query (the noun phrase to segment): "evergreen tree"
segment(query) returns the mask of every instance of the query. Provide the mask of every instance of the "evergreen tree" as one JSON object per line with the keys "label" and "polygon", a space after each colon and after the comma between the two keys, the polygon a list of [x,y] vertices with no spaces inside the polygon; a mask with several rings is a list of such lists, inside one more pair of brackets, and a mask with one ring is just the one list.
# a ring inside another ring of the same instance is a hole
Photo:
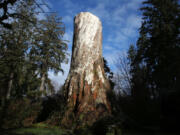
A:
{"label": "evergreen tree", "polygon": [[[1,12],[0,17],[0,26],[4,27],[5,28],[11,29],[12,27],[11,21],[8,20],[10,20],[19,19],[27,21],[27,23],[31,22],[32,23],[30,19],[29,21],[29,16],[26,16],[23,12],[19,12],[16,10],[20,7],[19,6],[26,8],[26,7],[28,8],[27,4],[33,4],[36,8],[36,14],[38,14],[37,11],[42,13],[46,13],[43,8],[43,6],[47,7],[48,9],[48,5],[42,0],[1,0],[0,3],[0,8]],[[32,11],[34,11],[33,9]]]}
{"label": "evergreen tree", "polygon": [[8,8],[9,10],[8,6],[10,5],[13,6],[17,0],[3,0],[1,1],[0,2],[0,9],[4,11],[3,12],[0,16],[0,25],[2,25],[7,28],[11,28],[11,25],[8,23],[3,21],[6,20],[15,13],[9,13]]}
{"label": "evergreen tree", "polygon": [[67,62],[67,57],[66,59],[67,53],[66,54],[67,48],[66,40],[65,42],[62,38],[64,34],[65,30],[64,24],[62,23],[62,19],[53,14],[54,15],[51,15],[47,16],[46,20],[44,20],[40,21],[36,35],[34,44],[31,49],[30,53],[30,57],[33,62],[37,65],[39,74],[40,74],[41,80],[40,91],[44,92],[50,88],[48,87],[52,87],[53,86],[49,83],[48,76],[48,71],[54,71],[55,74],[59,72],[59,71],[63,72],[63,70],[61,67],[61,63],[66,62]]}
{"label": "evergreen tree", "polygon": [[137,55],[136,60],[139,60],[141,64],[143,61],[146,65],[148,74],[148,80],[151,88],[157,90],[153,92],[156,93],[170,91],[177,91],[180,87],[179,83],[180,75],[179,77],[180,69],[180,46],[179,42],[180,36],[179,38],[180,30],[180,9],[177,0],[148,0],[142,3],[145,5],[141,9],[143,12],[143,23],[140,29],[140,37],[137,44]]}
{"label": "evergreen tree", "polygon": [[[140,106],[139,109],[143,108],[142,104],[146,102],[145,107],[147,113],[151,112],[156,112],[153,117],[160,118],[159,113],[161,113],[161,117],[164,117],[166,115],[170,115],[167,110],[168,102],[173,103],[168,98],[171,94],[175,92],[177,96],[174,97],[177,99],[180,87],[180,35],[180,8],[178,0],[147,0],[143,2],[143,7],[140,9],[143,13],[142,24],[140,30],[140,34],[139,38],[135,47],[130,46],[129,52],[129,56],[131,63],[131,73],[132,77],[131,81],[132,85],[132,94],[135,100]],[[174,106],[179,106],[179,103],[173,102]]]}
{"label": "evergreen tree", "polygon": [[[17,19],[12,21],[12,29],[10,30],[3,28],[1,28],[1,32],[0,57],[0,67],[1,71],[2,71],[0,75],[1,79],[1,85],[4,87],[1,87],[4,96],[4,94],[6,95],[6,99],[9,99],[12,93],[13,94],[18,95],[22,95],[22,92],[20,87],[24,81],[24,71],[26,64],[27,53],[32,37],[32,30],[34,26],[34,24],[32,23],[28,23],[24,20],[20,19]],[[35,15],[33,14],[34,8],[33,3],[28,3],[27,1],[25,8],[24,5],[17,5],[17,11],[15,11],[21,13],[25,16],[28,16],[31,21],[31,22],[35,22]]]}

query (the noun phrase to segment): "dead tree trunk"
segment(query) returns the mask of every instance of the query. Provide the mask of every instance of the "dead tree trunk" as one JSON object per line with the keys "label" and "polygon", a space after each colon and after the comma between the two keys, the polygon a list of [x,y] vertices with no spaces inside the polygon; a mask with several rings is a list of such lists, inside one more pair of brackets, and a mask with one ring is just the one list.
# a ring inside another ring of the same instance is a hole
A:
{"label": "dead tree trunk", "polygon": [[100,21],[97,17],[90,13],[86,12],[82,12],[76,16],[74,22],[74,32],[73,43],[71,63],[70,71],[67,79],[65,83],[65,89],[67,100],[67,109],[63,118],[62,123],[68,126],[74,121],[80,121],[86,124],[91,124],[99,118],[108,114],[111,112],[110,104],[107,98],[107,93],[109,89],[110,91],[110,86],[109,82],[105,77],[103,60],[102,55],[102,26]]}
{"label": "dead tree trunk", "polygon": [[45,84],[45,76],[46,78],[45,73],[43,73],[41,79],[40,92],[42,92],[42,95],[46,94],[45,93],[45,86],[44,88]]}
{"label": "dead tree trunk", "polygon": [[9,79],[7,92],[6,97],[7,100],[10,99],[12,86],[13,82],[14,73],[12,72],[10,75],[10,79]]}

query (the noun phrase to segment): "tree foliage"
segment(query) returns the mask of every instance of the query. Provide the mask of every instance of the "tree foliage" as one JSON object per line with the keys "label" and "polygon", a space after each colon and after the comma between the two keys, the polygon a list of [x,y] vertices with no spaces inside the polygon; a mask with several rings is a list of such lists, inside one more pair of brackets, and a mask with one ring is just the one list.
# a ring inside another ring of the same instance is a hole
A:
{"label": "tree foliage", "polygon": [[[144,113],[152,113],[153,109],[157,113],[152,117],[160,117],[164,119],[168,116],[168,120],[170,115],[168,110],[168,106],[167,102],[172,103],[173,101],[169,99],[169,96],[175,95],[171,93],[176,93],[177,96],[174,96],[174,98],[178,98],[180,86],[180,24],[180,6],[177,0],[145,0],[141,9],[143,17],[142,18],[142,24],[139,31],[140,35],[138,40],[136,46],[130,46],[128,54],[129,56],[131,67],[130,67],[132,91],[132,95],[140,110],[144,107]],[[179,105],[179,102],[173,103],[175,108]],[[147,106],[151,106],[154,107],[150,110]]]}
{"label": "tree foliage", "polygon": [[122,96],[126,96],[131,94],[131,79],[130,68],[130,64],[129,60],[130,61],[125,53],[121,53],[123,54],[119,54],[116,59],[114,64],[115,64],[116,69],[117,71],[114,78],[116,79],[114,79],[115,81],[115,90],[119,92]]}
{"label": "tree foliage", "polygon": [[113,75],[114,75],[110,68],[109,68],[107,60],[104,58],[103,59],[104,65],[104,69],[106,76],[110,83],[112,91],[114,88],[114,86],[115,84],[113,80]]}
{"label": "tree foliage", "polygon": [[180,36],[179,38],[180,31],[179,26],[180,28],[180,9],[177,0],[157,0],[159,1],[152,0],[148,0],[142,3],[145,5],[141,9],[143,12],[143,23],[140,30],[140,37],[137,44],[137,55],[136,59],[143,63],[143,61],[146,65],[149,78],[148,82],[150,82],[152,88],[155,87],[158,92],[170,91],[174,91],[179,89],[179,83],[180,75],[179,77],[180,69],[180,42],[179,44]]}
{"label": "tree foliage", "polygon": [[35,11],[33,12],[37,14],[41,13],[45,13],[44,8],[43,10],[43,6],[47,7],[48,8],[50,7],[43,1],[45,0],[1,0],[0,3],[0,10],[2,11],[0,17],[0,25],[4,27],[5,28],[11,29],[12,27],[11,20],[16,19],[26,20],[29,24],[30,22],[33,23],[30,19],[29,21],[29,15],[28,17],[26,13],[26,15],[22,12],[18,12],[19,6],[26,8],[30,8],[26,5],[31,3],[36,9],[37,10],[29,10],[31,11]]}
{"label": "tree foliage", "polygon": [[37,14],[37,3],[33,0],[28,0],[26,1],[18,1],[15,7],[15,12],[22,15],[26,17],[25,19],[19,18],[14,18],[11,22],[11,29],[4,28],[4,26],[0,27],[0,87],[1,99],[8,99],[12,97],[16,98],[17,97],[27,96],[30,97],[41,95],[41,92],[39,92],[42,82],[42,77],[44,74],[43,90],[48,90],[53,93],[54,89],[50,79],[48,77],[48,73],[50,70],[56,73],[60,71],[63,72],[63,70],[60,63],[67,62],[67,46],[66,41],[63,40],[63,36],[65,32],[65,27],[63,23],[61,18],[56,15],[50,15],[46,16],[44,20],[39,20]]}
{"label": "tree foliage", "polygon": [[[57,15],[53,14],[54,15],[49,15],[46,20],[43,20],[39,21],[38,26],[37,33],[36,31],[34,44],[31,49],[30,53],[30,57],[38,69],[39,74],[40,72],[41,80],[41,85],[40,90],[44,90],[45,89],[44,84],[45,86],[45,79],[47,82],[48,78],[48,74],[47,76],[48,71],[54,71],[55,75],[56,74],[60,71],[63,72],[63,70],[61,67],[61,63],[65,62],[66,64],[67,62],[67,57],[66,59],[67,53],[66,54],[67,48],[66,40],[65,42],[62,38],[64,34],[65,30],[65,28],[61,18],[60,19]],[[50,86],[48,82],[48,86]]]}

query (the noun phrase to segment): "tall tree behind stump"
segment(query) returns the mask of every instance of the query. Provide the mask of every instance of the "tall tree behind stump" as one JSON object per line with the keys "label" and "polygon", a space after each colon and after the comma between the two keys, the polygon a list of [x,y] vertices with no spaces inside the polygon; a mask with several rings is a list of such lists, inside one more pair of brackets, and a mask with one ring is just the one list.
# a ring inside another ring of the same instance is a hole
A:
{"label": "tall tree behind stump", "polygon": [[73,45],[72,52],[71,65],[68,77],[65,83],[65,94],[67,98],[67,106],[65,114],[62,123],[67,126],[70,126],[74,121],[78,121],[80,125],[88,124],[89,125],[105,115],[110,114],[111,110],[110,104],[107,97],[107,93],[110,89],[110,85],[109,81],[105,77],[104,67],[102,53],[102,25],[99,18],[88,12],[81,12],[75,17],[74,22],[74,30]]}

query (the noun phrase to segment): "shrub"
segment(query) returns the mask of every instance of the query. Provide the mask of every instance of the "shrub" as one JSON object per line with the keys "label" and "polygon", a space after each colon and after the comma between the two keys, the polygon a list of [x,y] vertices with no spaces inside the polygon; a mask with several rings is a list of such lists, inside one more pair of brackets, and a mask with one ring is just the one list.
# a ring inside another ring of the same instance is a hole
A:
{"label": "shrub", "polygon": [[56,95],[49,96],[44,98],[42,104],[42,109],[37,119],[37,122],[41,122],[46,121],[46,123],[52,125],[59,126],[63,115],[64,109],[64,105],[65,105],[63,96],[61,95],[56,94]]}
{"label": "shrub", "polygon": [[41,108],[41,103],[39,102],[30,102],[32,101],[26,98],[22,98],[24,99],[15,99],[11,100],[8,102],[6,110],[4,116],[5,116],[3,120],[2,128],[8,129],[11,128],[25,127],[30,126],[35,122],[39,112],[40,112]]}

